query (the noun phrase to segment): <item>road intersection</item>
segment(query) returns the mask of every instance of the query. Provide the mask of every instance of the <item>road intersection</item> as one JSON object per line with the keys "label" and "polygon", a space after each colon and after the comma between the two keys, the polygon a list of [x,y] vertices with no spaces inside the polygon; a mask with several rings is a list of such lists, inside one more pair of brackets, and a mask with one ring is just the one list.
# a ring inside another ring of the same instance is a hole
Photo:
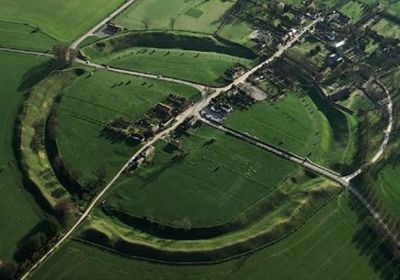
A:
{"label": "road intersection", "polygon": [[[266,143],[261,142],[255,137],[241,133],[220,125],[215,124],[201,117],[200,112],[210,103],[212,99],[238,85],[246,81],[251,75],[280,57],[299,40],[302,36],[313,28],[322,18],[317,18],[307,26],[297,31],[289,41],[278,49],[273,55],[244,74],[225,87],[213,88],[191,82],[153,74],[137,72],[94,63],[86,60],[78,59],[74,62],[90,67],[128,75],[154,79],[186,85],[198,89],[202,94],[201,99],[188,109],[177,116],[171,126],[162,131],[147,142],[135,153],[130,158],[107,185],[97,194],[84,212],[69,230],[57,241],[55,245],[34,264],[20,279],[26,279],[30,276],[32,272],[48,259],[65,241],[69,239],[80,225],[87,219],[94,208],[103,200],[104,196],[128,167],[131,161],[136,159],[141,153],[156,142],[166,137],[188,118],[194,116],[202,120],[204,123],[240,139],[277,155],[340,184],[356,197],[393,239],[397,241],[400,246],[397,235],[390,229],[372,205],[355,189],[351,186],[350,181],[362,172],[362,168],[345,177],[333,171],[319,165],[305,158]],[[133,4],[136,0],[127,0],[124,4],[71,44],[70,49],[76,49],[86,39],[91,36],[106,24]],[[386,90],[387,97],[389,101],[387,107],[389,114],[389,123],[385,133],[385,138],[379,150],[369,164],[372,164],[378,161],[382,156],[387,146],[390,135],[392,131],[393,121],[393,105],[391,100],[390,93]],[[4,48],[0,48],[0,51],[14,52],[19,53],[51,57],[53,54]]]}

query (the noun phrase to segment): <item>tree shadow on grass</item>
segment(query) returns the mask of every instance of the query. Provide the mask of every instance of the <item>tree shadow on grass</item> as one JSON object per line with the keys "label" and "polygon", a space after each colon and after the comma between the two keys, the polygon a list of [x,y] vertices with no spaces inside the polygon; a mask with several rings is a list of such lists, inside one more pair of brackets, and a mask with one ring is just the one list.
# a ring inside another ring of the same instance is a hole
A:
{"label": "tree shadow on grass", "polygon": [[111,142],[112,144],[123,143],[131,147],[135,147],[139,145],[140,142],[139,141],[132,138],[126,137],[116,132],[106,128],[105,126],[99,133],[98,137],[103,138]]}
{"label": "tree shadow on grass", "polygon": [[371,222],[373,218],[371,217],[369,213],[354,196],[350,196],[349,203],[351,207],[358,217],[360,224],[359,228],[355,232],[351,241],[358,250],[361,256],[366,256],[369,260],[369,265],[373,268],[375,272],[379,274],[381,279],[387,280],[394,279],[399,279],[400,275],[400,261],[395,256],[385,240],[385,236],[380,236],[373,228]]}
{"label": "tree shadow on grass", "polygon": [[37,84],[52,72],[57,69],[58,66],[53,59],[50,59],[28,70],[23,76],[20,83],[20,86],[18,87],[18,91],[23,91],[27,90],[31,88]]}

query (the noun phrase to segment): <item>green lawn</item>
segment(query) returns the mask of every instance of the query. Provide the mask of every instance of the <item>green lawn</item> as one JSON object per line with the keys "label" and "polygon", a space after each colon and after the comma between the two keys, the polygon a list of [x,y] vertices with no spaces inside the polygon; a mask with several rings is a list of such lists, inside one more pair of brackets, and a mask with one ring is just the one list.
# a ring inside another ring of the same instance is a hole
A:
{"label": "green lawn", "polygon": [[75,241],[70,241],[34,273],[32,279],[51,279],[55,277],[59,279],[133,279],[184,279],[223,279],[244,279],[255,280],[268,278],[276,279],[380,279],[385,275],[389,279],[395,279],[398,275],[393,274],[389,261],[377,247],[379,239],[374,239],[362,228],[362,224],[348,204],[347,198],[340,196],[315,214],[302,228],[281,241],[254,253],[241,258],[215,265],[189,266],[169,265],[152,263],[123,257],[111,252],[104,250]]}
{"label": "green lawn", "polygon": [[372,30],[377,32],[378,34],[383,36],[387,38],[392,38],[399,39],[400,37],[400,27],[394,23],[388,20],[382,18],[382,19],[379,20],[377,24],[375,24],[372,28]]}
{"label": "green lawn", "polygon": [[[296,57],[297,56],[303,56],[319,68],[322,68],[325,62],[327,55],[330,53],[321,42],[316,41],[314,42],[310,41],[306,41],[300,44],[296,44],[293,48],[289,50],[289,54]],[[321,51],[317,52],[317,54],[313,56],[310,55],[310,51],[317,47],[318,45],[321,49]]]}
{"label": "green lawn", "polygon": [[[157,29],[168,30],[182,30],[206,33],[212,33],[216,31],[221,23],[222,16],[233,6],[236,1],[234,0],[225,1],[221,0],[206,1],[202,0],[171,0],[167,1],[159,0],[139,0],[116,19],[117,23],[131,30]],[[171,22],[173,22],[173,29]]]}
{"label": "green lawn", "polygon": [[129,32],[109,39],[101,40],[82,49],[82,53],[90,59],[99,63],[112,65],[124,68],[188,80],[209,85],[218,86],[229,83],[222,78],[225,71],[239,63],[249,67],[257,62],[257,55],[248,48],[234,43],[219,40],[211,36],[205,35],[198,36],[185,32]]}
{"label": "green lawn", "polygon": [[79,170],[82,175],[80,179],[81,183],[86,183],[93,178],[93,172],[100,168],[107,168],[107,178],[113,177],[138,147],[127,144],[123,138],[104,135],[102,123],[106,123],[118,116],[123,116],[133,121],[142,117],[152,107],[158,102],[163,100],[169,93],[174,93],[191,98],[197,98],[199,93],[195,89],[176,84],[112,73],[105,71],[96,71],[90,78],[88,72],[69,87],[64,93],[60,108],[60,126],[58,140],[59,149],[63,158],[72,169]]}
{"label": "green lawn", "polygon": [[400,187],[399,189],[400,172],[399,174],[400,168],[396,165],[388,164],[378,173],[378,177],[374,184],[377,191],[378,196],[382,201],[385,208],[390,213],[397,217],[400,216],[400,207],[399,203],[400,197]]}
{"label": "green lawn", "polygon": [[[163,150],[165,143],[157,144],[157,153],[152,163],[138,170],[135,176],[121,178],[105,204],[110,207],[116,207],[121,211],[142,217],[147,216],[164,224],[179,225],[187,221],[194,226],[207,226],[229,222],[240,213],[260,199],[273,191],[287,178],[293,176],[299,169],[290,163],[243,142],[235,139],[207,126],[203,125],[194,135],[182,138],[184,152],[189,152],[186,157],[180,160],[173,160],[175,154],[169,154]],[[217,140],[211,144],[205,143],[213,138]]]}
{"label": "green lawn", "polygon": [[[119,5],[123,3],[123,0],[88,0],[84,1],[76,0],[63,1],[41,0],[30,1],[20,0],[0,0],[0,20],[23,23],[27,23],[35,27],[39,27],[41,31],[62,42],[69,42],[76,38],[80,35],[84,33],[106,16],[107,14],[116,9]],[[32,40],[30,35],[26,39],[28,42]],[[32,44],[38,41],[33,39]],[[44,43],[40,41],[40,46]]]}
{"label": "green lawn", "polygon": [[387,10],[386,11],[391,15],[398,17],[400,12],[400,2],[396,1],[389,1],[390,4],[389,5]]}
{"label": "green lawn", "polygon": [[303,156],[308,156],[311,160],[340,172],[342,171],[342,164],[347,165],[352,164],[356,150],[356,145],[355,138],[357,130],[357,119],[353,116],[345,114],[328,105],[313,91],[307,91],[299,89],[296,92],[291,90],[287,92],[287,96],[272,102],[268,101],[263,101],[258,103],[246,110],[235,110],[228,118],[225,123],[228,126],[255,136],[264,141],[280,147]]}
{"label": "green lawn", "polygon": [[249,36],[253,31],[253,30],[252,26],[248,23],[235,18],[222,26],[223,27],[219,30],[218,35],[230,41],[235,42],[240,44],[244,44],[249,43],[250,39],[249,40]]}
{"label": "green lawn", "polygon": [[0,72],[0,82],[1,86],[0,103],[1,110],[0,115],[0,199],[0,260],[11,260],[19,241],[42,219],[43,214],[30,193],[23,187],[22,176],[19,171],[12,147],[12,140],[14,132],[14,123],[19,109],[24,99],[24,92],[18,90],[25,73],[30,69],[36,65],[44,62],[45,58],[0,52],[0,65],[2,65]]}
{"label": "green lawn", "polygon": [[360,20],[364,12],[363,8],[363,4],[355,1],[351,1],[349,2],[348,2],[340,9],[343,14],[349,17],[351,22],[354,23],[355,23]]}

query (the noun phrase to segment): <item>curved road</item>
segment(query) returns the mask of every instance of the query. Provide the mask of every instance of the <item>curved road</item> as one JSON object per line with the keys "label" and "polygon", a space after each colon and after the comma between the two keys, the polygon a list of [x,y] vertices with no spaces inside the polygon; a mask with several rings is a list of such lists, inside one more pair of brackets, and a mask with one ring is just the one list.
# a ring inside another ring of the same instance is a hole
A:
{"label": "curved road", "polygon": [[[25,279],[42,263],[60,247],[89,216],[91,212],[102,199],[105,194],[117,180],[129,165],[130,161],[136,158],[139,154],[157,141],[161,139],[177,128],[187,117],[196,116],[200,118],[205,122],[214,127],[275,154],[291,161],[332,180],[347,188],[363,205],[394,240],[398,241],[397,235],[393,233],[374,208],[359,192],[350,185],[351,180],[362,172],[362,168],[347,176],[343,177],[333,171],[292,153],[283,151],[278,148],[259,141],[259,140],[249,135],[244,135],[231,130],[225,127],[216,125],[202,118],[199,113],[204,108],[209,105],[210,100],[233,87],[242,83],[258,70],[278,58],[316,24],[322,18],[318,18],[310,24],[296,33],[294,37],[283,46],[268,59],[250,70],[227,86],[219,88],[210,88],[203,85],[177,79],[156,75],[127,70],[98,64],[77,59],[76,62],[98,69],[140,77],[149,78],[182,84],[198,89],[202,94],[201,99],[191,107],[176,117],[173,125],[158,134],[133,155],[114,177],[93,200],[78,220],[60,239],[48,252],[44,255],[23,275],[21,279]],[[88,37],[92,35],[104,25],[122,12],[135,2],[135,0],[129,0],[82,36],[72,43],[70,48],[75,49]],[[388,101],[389,123],[385,133],[385,138],[379,150],[369,164],[373,164],[381,158],[387,146],[393,125],[393,104],[389,93],[385,87]],[[53,56],[52,54],[14,49],[0,48],[1,51],[5,51],[44,56]],[[208,89],[214,93],[207,95],[206,93]]]}
{"label": "curved road", "polygon": [[[59,241],[30,268],[20,279],[25,279],[42,263],[60,247],[90,215],[91,211],[95,208],[98,202],[102,199],[105,194],[117,180],[129,165],[131,160],[136,158],[140,153],[160,139],[166,136],[172,131],[176,129],[187,117],[198,115],[201,110],[208,105],[211,99],[234,86],[246,81],[248,77],[264,66],[278,58],[316,24],[316,23],[322,19],[319,18],[304,28],[297,32],[295,36],[283,46],[267,60],[261,63],[244,74],[227,86],[220,88],[214,88],[215,92],[210,95],[205,95],[204,87],[196,84],[164,77],[147,74],[131,71],[113,68],[79,60],[77,62],[100,69],[105,69],[109,71],[117,72],[135,76],[154,78],[166,81],[173,81],[182,84],[189,85],[195,85],[195,87],[200,89],[202,93],[202,97],[198,102],[175,118],[175,123],[170,127],[157,134],[153,139],[145,144],[139,151],[134,154],[120,170],[103,190],[99,193],[96,196],[75,224],[61,237]],[[97,30],[97,26],[73,43],[75,46],[79,45],[79,41],[83,41],[88,34],[93,30]],[[106,19],[99,26],[110,19]],[[132,3],[135,1],[128,1],[128,3]],[[121,6],[119,13],[123,10]]]}
{"label": "curved road", "polygon": [[[388,145],[390,138],[391,134],[393,131],[394,120],[393,109],[393,102],[390,93],[383,83],[379,80],[374,79],[376,80],[374,81],[382,88],[385,93],[387,102],[386,106],[388,114],[388,124],[386,128],[383,132],[384,134],[384,138],[378,150],[374,156],[367,164],[367,166],[373,165],[377,162],[382,159],[384,153]],[[349,182],[363,172],[365,168],[365,165],[364,167],[360,167],[359,169],[348,175],[344,177],[345,180]]]}

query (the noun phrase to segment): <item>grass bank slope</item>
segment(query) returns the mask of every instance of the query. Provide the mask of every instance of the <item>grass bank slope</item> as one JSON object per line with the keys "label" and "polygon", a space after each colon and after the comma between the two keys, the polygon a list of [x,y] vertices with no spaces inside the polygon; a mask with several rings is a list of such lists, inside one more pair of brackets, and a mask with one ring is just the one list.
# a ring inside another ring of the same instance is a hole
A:
{"label": "grass bank slope", "polygon": [[[280,279],[335,279],[339,278],[352,279],[380,279],[386,276],[386,280],[397,277],[390,268],[391,260],[382,255],[379,248],[379,238],[373,239],[355,213],[344,196],[340,196],[323,208],[315,215],[300,229],[283,240],[252,254],[238,259],[215,265],[192,266],[188,265],[180,266],[153,263],[130,258],[123,257],[115,253],[75,241],[71,241],[59,251],[33,275],[32,279],[47,279],[57,277],[61,279],[97,279],[101,278],[136,279],[218,279],[247,279],[252,280],[269,278]],[[379,264],[378,255],[382,256]],[[77,263],[76,259],[85,260]]]}

